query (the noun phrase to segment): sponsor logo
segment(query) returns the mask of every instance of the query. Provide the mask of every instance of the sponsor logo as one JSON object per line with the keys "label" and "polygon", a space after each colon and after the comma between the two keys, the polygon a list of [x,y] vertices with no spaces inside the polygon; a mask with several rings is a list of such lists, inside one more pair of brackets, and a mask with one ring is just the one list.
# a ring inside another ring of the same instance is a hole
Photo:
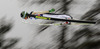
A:
{"label": "sponsor logo", "polygon": [[36,18],[42,19],[51,20],[51,18],[46,17],[36,16]]}

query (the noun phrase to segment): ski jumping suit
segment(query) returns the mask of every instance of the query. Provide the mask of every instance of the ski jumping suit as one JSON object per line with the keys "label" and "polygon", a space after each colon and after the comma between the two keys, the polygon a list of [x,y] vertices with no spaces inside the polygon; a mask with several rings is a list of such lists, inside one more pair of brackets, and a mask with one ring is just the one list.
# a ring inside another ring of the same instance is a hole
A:
{"label": "ski jumping suit", "polygon": [[[60,14],[50,13],[46,13],[44,14],[40,14],[40,16],[47,17],[55,18],[62,19],[72,19],[72,17],[68,15],[64,14]],[[70,24],[72,22],[66,22],[66,24]]]}

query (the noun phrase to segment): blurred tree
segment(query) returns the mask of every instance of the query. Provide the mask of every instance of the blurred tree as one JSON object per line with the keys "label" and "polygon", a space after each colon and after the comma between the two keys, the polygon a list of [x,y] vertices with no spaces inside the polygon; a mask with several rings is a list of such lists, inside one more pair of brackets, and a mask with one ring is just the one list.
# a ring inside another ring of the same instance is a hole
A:
{"label": "blurred tree", "polygon": [[[66,35],[68,27],[67,25],[65,26],[60,26],[62,27],[61,30],[61,34],[58,36],[60,36],[59,39],[60,45],[59,43],[59,48],[57,49],[68,49],[65,45],[67,41],[66,40]],[[59,10],[58,8],[58,12],[60,9],[62,14],[66,14],[68,10],[68,5],[74,0],[62,0],[62,6]]]}
{"label": "blurred tree", "polygon": [[100,1],[98,0],[96,2],[90,10],[83,15],[81,19],[92,20],[90,19],[95,20],[96,20],[95,17],[97,15],[100,13]]}
{"label": "blurred tree", "polygon": [[[85,27],[81,30],[76,30],[78,31],[74,32],[75,33],[73,37],[70,41],[70,43],[75,43],[73,44],[72,44],[70,48],[68,49],[73,49],[72,47],[74,47],[74,49],[95,49],[99,49],[100,47],[100,40],[97,38],[100,38],[100,36],[95,34],[99,34],[100,32],[96,27],[96,29],[94,29],[96,26],[97,25],[93,26],[89,25],[91,26],[82,26]],[[96,5],[92,7],[94,8],[92,8],[87,12],[83,15],[81,19],[89,20],[94,21],[92,20],[96,20],[96,14],[97,16],[100,12],[100,7],[99,6],[100,2],[98,0],[98,2],[94,4]],[[81,38],[82,40],[84,36],[85,37],[85,41],[83,41],[83,43],[81,40]],[[99,32],[96,33],[95,31],[99,31]],[[81,42],[82,42],[81,44],[78,43]],[[78,44],[79,44],[80,45],[76,46]],[[98,22],[100,22],[99,20]],[[96,7],[95,8],[95,6],[96,6]],[[99,18],[98,17],[98,19],[99,19]]]}
{"label": "blurred tree", "polygon": [[[0,49],[6,49],[10,48],[11,49],[12,45],[13,47],[15,43],[16,45],[16,42],[19,40],[15,38],[16,39],[9,39],[11,40],[7,39],[4,39],[4,35],[9,31],[11,30],[12,26],[11,22],[10,24],[9,22],[7,26],[6,23],[7,22],[2,22],[4,23],[0,23],[1,27],[0,25]],[[1,20],[1,22],[3,21],[5,20]]]}

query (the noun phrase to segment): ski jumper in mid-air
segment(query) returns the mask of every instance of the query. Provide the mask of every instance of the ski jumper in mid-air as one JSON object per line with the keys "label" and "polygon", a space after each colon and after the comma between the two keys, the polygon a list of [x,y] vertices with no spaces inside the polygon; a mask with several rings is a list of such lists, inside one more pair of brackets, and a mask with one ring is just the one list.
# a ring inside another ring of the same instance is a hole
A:
{"label": "ski jumper in mid-air", "polygon": [[74,24],[81,24],[85,25],[92,24],[96,24],[96,22],[94,21],[88,21],[78,20],[74,20],[73,17],[70,16],[66,14],[59,14],[51,13],[55,11],[55,9],[51,9],[51,10],[46,11],[32,12],[29,14],[26,12],[25,11],[21,12],[21,17],[24,19],[29,19],[27,18],[33,19],[31,18],[39,19],[52,20],[59,21],[63,21],[63,22],[59,24],[61,25],[65,24],[72,25],[73,23],[70,22],[77,22],[75,23]]}
{"label": "ski jumper in mid-air", "polygon": [[[52,10],[46,11],[34,12],[29,13],[32,15],[35,15],[40,16],[53,18],[64,19],[69,19],[67,20],[72,19],[74,19],[70,16],[65,14],[59,14],[51,13],[55,11],[55,9],[50,9]],[[64,24],[71,24],[71,22],[64,22]],[[37,19],[36,17],[35,19]],[[27,18],[26,17],[26,19],[27,19]]]}

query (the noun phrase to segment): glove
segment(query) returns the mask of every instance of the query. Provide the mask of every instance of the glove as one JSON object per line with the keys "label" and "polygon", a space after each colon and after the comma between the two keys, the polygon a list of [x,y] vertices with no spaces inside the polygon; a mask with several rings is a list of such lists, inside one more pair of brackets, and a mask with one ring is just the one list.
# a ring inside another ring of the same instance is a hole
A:
{"label": "glove", "polygon": [[55,11],[55,10],[56,9],[52,9],[48,11],[51,13]]}

